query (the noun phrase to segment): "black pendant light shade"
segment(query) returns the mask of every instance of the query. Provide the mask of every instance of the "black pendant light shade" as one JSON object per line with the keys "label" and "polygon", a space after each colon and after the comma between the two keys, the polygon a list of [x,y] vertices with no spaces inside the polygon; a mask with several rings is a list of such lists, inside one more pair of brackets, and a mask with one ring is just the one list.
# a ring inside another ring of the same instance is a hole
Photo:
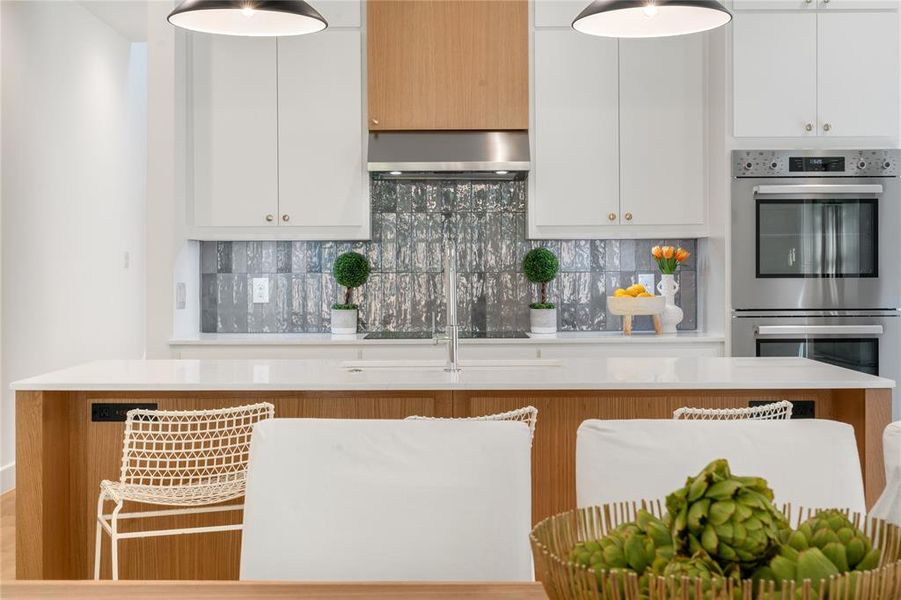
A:
{"label": "black pendant light shade", "polygon": [[189,30],[206,33],[242,36],[255,36],[259,37],[300,35],[321,31],[327,27],[327,22],[313,7],[303,0],[185,0],[169,14],[168,20],[172,25]]}
{"label": "black pendant light shade", "polygon": [[595,0],[577,16],[571,26],[579,32],[598,36],[624,38],[665,37],[701,32],[716,28],[726,24],[732,19],[731,13],[716,0]]}

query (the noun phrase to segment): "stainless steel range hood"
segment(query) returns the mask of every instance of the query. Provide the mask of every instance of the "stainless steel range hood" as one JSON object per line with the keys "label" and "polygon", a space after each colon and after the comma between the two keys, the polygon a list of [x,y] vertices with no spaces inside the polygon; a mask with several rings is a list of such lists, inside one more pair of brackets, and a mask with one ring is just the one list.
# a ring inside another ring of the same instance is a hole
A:
{"label": "stainless steel range hood", "polygon": [[524,131],[487,131],[455,132],[396,132],[370,133],[368,152],[368,171],[382,178],[441,178],[464,177],[470,179],[510,179],[525,178],[530,167],[528,133]]}

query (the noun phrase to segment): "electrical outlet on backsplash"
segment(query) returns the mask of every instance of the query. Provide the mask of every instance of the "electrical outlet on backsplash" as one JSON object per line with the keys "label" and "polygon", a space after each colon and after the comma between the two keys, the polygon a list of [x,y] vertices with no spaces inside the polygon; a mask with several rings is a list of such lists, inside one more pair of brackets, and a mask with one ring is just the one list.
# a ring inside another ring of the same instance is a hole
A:
{"label": "electrical outlet on backsplash", "polygon": [[[372,180],[372,240],[355,242],[327,241],[201,242],[201,331],[209,333],[263,333],[328,332],[330,305],[339,300],[339,290],[330,272],[336,256],[352,249],[368,257],[373,268],[369,281],[359,290],[360,321],[363,331],[432,332],[433,322],[443,323],[445,295],[441,273],[445,238],[457,244],[459,298],[458,319],[463,331],[503,331],[529,329],[529,304],[535,291],[520,271],[522,258],[529,249],[543,245],[554,251],[560,259],[560,273],[549,287],[549,296],[558,306],[558,328],[562,331],[620,331],[622,318],[606,313],[606,294],[638,282],[649,288],[661,280],[649,250],[656,244],[682,245],[692,253],[677,275],[680,285],[676,300],[686,313],[679,330],[694,330],[697,326],[697,240],[527,240],[526,235],[526,182]],[[254,302],[253,279],[268,278],[269,303]],[[637,330],[651,330],[650,317],[641,317],[632,326]]]}

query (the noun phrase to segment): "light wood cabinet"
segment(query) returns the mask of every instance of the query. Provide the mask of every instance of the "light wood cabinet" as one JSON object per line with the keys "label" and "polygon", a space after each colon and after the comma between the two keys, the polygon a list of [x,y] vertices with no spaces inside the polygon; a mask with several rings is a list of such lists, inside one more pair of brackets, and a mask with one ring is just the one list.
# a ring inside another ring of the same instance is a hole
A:
{"label": "light wood cabinet", "polygon": [[[653,40],[619,40],[587,36],[569,29],[536,27],[534,32],[532,162],[529,203],[529,237],[538,238],[696,237],[706,235],[705,102],[705,36],[690,36]],[[547,19],[558,14],[548,7]]]}
{"label": "light wood cabinet", "polygon": [[[901,72],[899,60],[899,14],[896,1],[868,0],[853,3],[841,0],[816,0],[803,10],[736,12],[733,27],[734,132],[737,137],[799,137],[826,136],[853,137],[895,137],[899,135]],[[756,6],[742,1],[737,7]]]}
{"label": "light wood cabinet", "polygon": [[367,4],[368,72],[368,114],[369,130],[515,130],[528,128],[528,3],[522,0],[370,0]]}
{"label": "light wood cabinet", "polygon": [[192,122],[194,201],[194,222],[211,227],[275,227],[278,210],[278,172],[277,143],[278,129],[276,107],[277,84],[275,39],[269,39],[193,34],[191,38],[192,53],[190,67],[192,99]]}

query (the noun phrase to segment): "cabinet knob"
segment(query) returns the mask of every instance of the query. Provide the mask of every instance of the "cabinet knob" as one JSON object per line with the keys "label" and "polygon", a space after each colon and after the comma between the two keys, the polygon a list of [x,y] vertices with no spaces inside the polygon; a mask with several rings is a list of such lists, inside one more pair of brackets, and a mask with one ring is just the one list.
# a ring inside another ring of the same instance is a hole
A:
{"label": "cabinet knob", "polygon": [[627,221],[631,221],[633,217],[632,213],[631,212],[627,212],[624,216]]}
{"label": "cabinet knob", "polygon": [[290,218],[288,214],[283,214],[282,216],[282,220],[283,222],[287,222],[291,219]]}
{"label": "cabinet knob", "polygon": [[805,1],[807,4],[811,4],[812,2],[812,0],[806,0]]}
{"label": "cabinet knob", "polygon": [[373,125],[377,125],[379,124],[379,120],[374,118],[370,120]]}
{"label": "cabinet knob", "polygon": [[825,123],[823,126],[823,130],[827,132],[829,132],[831,129],[831,124],[829,123]]}
{"label": "cabinet knob", "polygon": [[831,1],[829,0],[823,0],[824,5],[825,4],[827,4]]}
{"label": "cabinet knob", "polygon": [[616,214],[612,212],[608,214],[608,220],[613,221],[617,220],[616,219]]}
{"label": "cabinet knob", "polygon": [[808,133],[809,132],[813,131],[813,125],[812,123],[808,123],[805,125],[805,129]]}
{"label": "cabinet knob", "polygon": [[271,222],[274,220],[274,216],[271,214],[267,214],[265,218],[267,222]]}

